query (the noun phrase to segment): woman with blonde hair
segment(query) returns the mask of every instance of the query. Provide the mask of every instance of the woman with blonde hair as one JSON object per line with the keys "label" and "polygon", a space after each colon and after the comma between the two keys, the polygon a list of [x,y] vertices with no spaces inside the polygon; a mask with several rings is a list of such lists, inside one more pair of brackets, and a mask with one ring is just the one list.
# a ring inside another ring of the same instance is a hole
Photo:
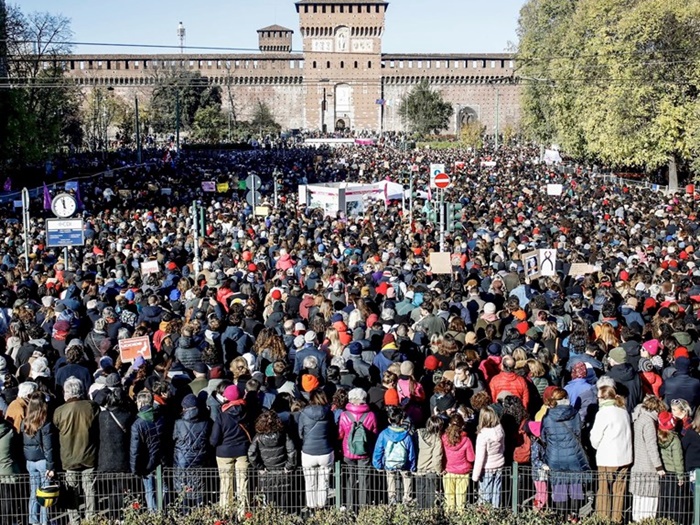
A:
{"label": "woman with blonde hair", "polygon": [[601,518],[610,519],[615,522],[621,522],[624,505],[624,500],[629,468],[633,460],[632,429],[629,416],[625,407],[625,400],[610,386],[603,386],[598,389],[599,409],[590,433],[590,443],[596,451],[596,461],[599,473],[598,489],[596,499],[596,512]]}
{"label": "woman with blonde hair", "polygon": [[251,377],[250,369],[249,368],[248,363],[244,357],[239,356],[232,361],[230,366],[230,370],[233,376],[233,383],[237,385],[243,392],[245,389],[245,384]]}
{"label": "woman with blonde hair", "polygon": [[619,346],[620,342],[618,338],[614,327],[609,323],[602,323],[600,326],[600,330],[599,335],[596,341],[598,342],[602,342],[605,346],[606,351],[610,351],[610,350]]}
{"label": "woman with blonde hair", "polygon": [[500,506],[502,479],[502,471],[505,464],[505,434],[498,415],[490,405],[480,410],[477,432],[475,456],[473,471],[473,482],[479,482],[479,502],[490,504],[496,508]]}
{"label": "woman with blonde hair", "polygon": [[342,356],[343,350],[343,346],[340,341],[340,338],[338,330],[332,326],[331,326],[326,329],[325,336],[326,341],[323,344],[321,349],[326,351],[332,357],[330,358]]}

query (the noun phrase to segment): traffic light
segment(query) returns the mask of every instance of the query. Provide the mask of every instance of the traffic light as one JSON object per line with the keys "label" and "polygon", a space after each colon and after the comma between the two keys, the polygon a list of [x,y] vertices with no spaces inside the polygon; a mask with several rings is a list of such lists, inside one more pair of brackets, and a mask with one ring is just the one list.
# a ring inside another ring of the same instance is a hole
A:
{"label": "traffic light", "polygon": [[461,209],[462,211],[463,206],[462,204],[454,203],[446,203],[446,231],[453,232],[459,230],[463,230],[464,228],[461,222],[462,216]]}

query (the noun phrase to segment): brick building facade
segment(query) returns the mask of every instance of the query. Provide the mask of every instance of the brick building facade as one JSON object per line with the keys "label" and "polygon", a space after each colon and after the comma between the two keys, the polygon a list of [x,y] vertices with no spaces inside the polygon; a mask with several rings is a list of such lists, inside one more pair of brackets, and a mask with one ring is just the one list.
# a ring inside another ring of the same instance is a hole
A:
{"label": "brick building facade", "polygon": [[65,65],[68,75],[82,86],[110,86],[126,98],[140,93],[145,97],[156,82],[159,71],[177,67],[197,71],[211,83],[222,85],[224,110],[229,111],[232,100],[238,120],[248,120],[256,103],[262,100],[269,105],[277,121],[286,129],[310,129],[403,130],[404,126],[398,114],[399,102],[414,85],[426,78],[453,106],[456,111],[448,132],[455,133],[461,124],[477,117],[491,131],[499,121],[500,125],[516,124],[519,118],[519,87],[515,81],[513,56],[508,54],[385,54],[381,48],[388,2],[381,0],[298,0],[296,4],[303,46],[301,54],[292,52],[292,30],[275,25],[258,30],[260,53],[240,54],[98,55],[72,55]]}

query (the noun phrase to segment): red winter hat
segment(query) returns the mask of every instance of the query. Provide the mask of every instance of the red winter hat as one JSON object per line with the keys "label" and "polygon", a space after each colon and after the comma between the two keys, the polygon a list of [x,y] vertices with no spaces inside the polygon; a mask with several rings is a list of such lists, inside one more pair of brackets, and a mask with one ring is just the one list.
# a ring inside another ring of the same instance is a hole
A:
{"label": "red winter hat", "polygon": [[690,358],[687,348],[686,348],[682,346],[678,346],[674,352],[674,360],[679,358],[681,357]]}
{"label": "red winter hat", "polygon": [[382,342],[382,346],[385,346],[392,343],[395,343],[395,337],[391,334],[386,334],[383,338]]}
{"label": "red winter hat", "polygon": [[657,305],[656,300],[650,297],[645,300],[644,305],[644,310],[654,309]]}
{"label": "red winter hat", "polygon": [[529,328],[529,323],[524,321],[519,323],[516,326],[517,331],[522,335],[526,334]]}
{"label": "red winter hat", "polygon": [[247,268],[249,272],[255,272],[257,271],[257,267],[254,263],[250,263]]}
{"label": "red winter hat", "polygon": [[440,361],[433,355],[429,355],[425,360],[424,365],[424,369],[428,371],[434,371],[438,369],[440,365]]}
{"label": "red winter hat", "polygon": [[271,298],[274,300],[280,300],[282,297],[281,291],[278,289],[274,289],[271,294]]}
{"label": "red winter hat", "polygon": [[622,270],[619,274],[619,279],[624,282],[627,282],[629,279],[629,274],[626,270]]}
{"label": "red winter hat", "polygon": [[658,414],[658,426],[660,430],[669,431],[674,431],[676,424],[676,420],[672,414],[668,411],[664,411]]}
{"label": "red winter hat", "polygon": [[177,269],[177,264],[171,261],[166,266],[166,267],[168,270],[173,271]]}
{"label": "red winter hat", "polygon": [[393,388],[386,390],[384,397],[385,405],[388,406],[399,406],[399,398],[398,391]]}

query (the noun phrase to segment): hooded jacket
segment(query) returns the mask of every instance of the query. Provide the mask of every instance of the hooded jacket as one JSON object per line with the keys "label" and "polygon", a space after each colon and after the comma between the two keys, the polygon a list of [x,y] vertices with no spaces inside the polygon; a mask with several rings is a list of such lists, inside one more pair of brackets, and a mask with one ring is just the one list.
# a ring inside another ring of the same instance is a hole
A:
{"label": "hooded jacket", "polygon": [[46,469],[50,471],[55,469],[55,464],[53,444],[53,428],[51,422],[46,422],[38,431],[35,435],[29,436],[22,427],[22,433],[24,457],[28,461],[37,461],[46,460]]}
{"label": "hooded jacket", "polygon": [[385,452],[388,446],[389,442],[397,443],[402,442],[406,449],[406,460],[403,466],[396,469],[397,470],[415,472],[417,467],[417,457],[415,444],[413,438],[406,429],[402,427],[391,426],[380,433],[374,450],[372,463],[375,468],[379,470],[385,470]]}
{"label": "hooded jacket", "polygon": [[629,465],[633,462],[632,432],[629,415],[624,409],[616,406],[613,401],[603,401],[600,407],[590,432],[590,443],[596,450],[596,462],[599,467],[619,467]]}
{"label": "hooded jacket", "polygon": [[690,405],[692,410],[700,405],[700,380],[694,378],[689,375],[689,367],[690,361],[686,358],[678,358],[675,362],[676,371],[672,376],[666,379],[660,389],[660,392],[665,402],[670,406],[673,399],[685,399]]}
{"label": "hooded jacket", "polygon": [[424,428],[417,431],[418,452],[417,467],[417,472],[426,474],[430,473],[435,474],[441,474],[443,470],[444,453],[442,440],[440,435],[430,434]]}
{"label": "hooded jacket", "polygon": [[243,410],[241,406],[232,406],[223,410],[215,420],[210,437],[210,445],[216,448],[216,457],[229,458],[246,457],[249,441],[247,435],[241,426],[243,419]]}
{"label": "hooded jacket", "polygon": [[194,468],[206,466],[209,449],[209,435],[211,426],[209,420],[199,416],[199,408],[195,407],[184,410],[181,418],[175,422],[173,435],[174,445],[174,467],[183,469]]}
{"label": "hooded jacket", "polygon": [[195,365],[201,361],[201,351],[196,347],[192,338],[187,336],[181,336],[178,341],[178,347],[175,352],[176,359],[188,370],[192,370]]}
{"label": "hooded jacket", "polygon": [[643,395],[640,378],[633,366],[627,363],[623,363],[611,367],[607,374],[607,376],[615,380],[617,393],[626,398],[626,409],[630,415],[634,409],[642,400]]}
{"label": "hooded jacket", "polygon": [[405,358],[399,351],[395,343],[389,343],[383,347],[381,351],[378,353],[373,361],[373,365],[378,368],[380,377],[382,377],[392,363],[403,361]]}
{"label": "hooded jacket", "polygon": [[346,411],[341,414],[339,420],[338,436],[342,443],[343,454],[345,458],[355,460],[369,457],[371,454],[364,456],[358,456],[351,453],[349,443],[354,423],[359,422],[364,415],[362,423],[368,437],[367,450],[371,451],[378,432],[378,427],[375,415],[371,411],[367,404],[356,405],[349,402],[346,406]]}
{"label": "hooded jacket", "polygon": [[140,410],[132,427],[130,441],[130,462],[131,472],[136,475],[145,476],[151,473],[162,463],[163,455],[163,445],[165,421],[153,407],[148,407]]}
{"label": "hooded jacket", "polygon": [[552,471],[577,472],[590,470],[589,463],[580,443],[581,433],[581,421],[575,408],[569,405],[559,405],[548,409],[542,420],[541,439],[545,445],[545,462]]}

